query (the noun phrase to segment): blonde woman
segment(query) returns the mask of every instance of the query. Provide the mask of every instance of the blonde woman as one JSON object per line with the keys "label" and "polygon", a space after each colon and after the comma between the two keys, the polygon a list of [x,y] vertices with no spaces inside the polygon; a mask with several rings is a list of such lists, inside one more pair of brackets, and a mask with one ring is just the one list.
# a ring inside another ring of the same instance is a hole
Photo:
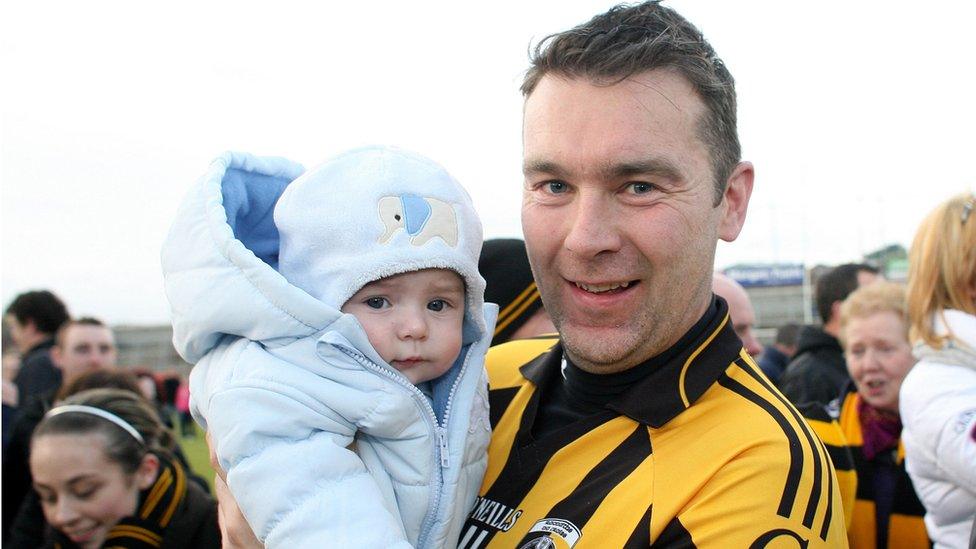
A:
{"label": "blonde woman", "polygon": [[976,514],[976,210],[976,195],[963,193],[937,207],[922,223],[913,242],[909,260],[908,310],[910,337],[918,363],[906,377],[901,387],[900,402],[907,470],[927,511],[925,522],[936,548],[967,547]]}

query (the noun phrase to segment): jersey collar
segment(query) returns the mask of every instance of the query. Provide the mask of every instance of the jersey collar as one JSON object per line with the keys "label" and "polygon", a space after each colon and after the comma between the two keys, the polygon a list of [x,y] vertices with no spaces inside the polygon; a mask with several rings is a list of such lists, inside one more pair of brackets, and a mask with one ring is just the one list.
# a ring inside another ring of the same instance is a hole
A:
{"label": "jersey collar", "polygon": [[[716,297],[718,309],[711,320],[698,336],[629,389],[617,401],[609,403],[606,407],[641,423],[658,429],[693,405],[738,357],[742,348],[742,342],[735,333],[729,317],[727,304],[722,298]],[[537,386],[545,382],[546,374],[557,372],[561,366],[562,344],[557,344],[551,350],[521,367],[522,376]]]}

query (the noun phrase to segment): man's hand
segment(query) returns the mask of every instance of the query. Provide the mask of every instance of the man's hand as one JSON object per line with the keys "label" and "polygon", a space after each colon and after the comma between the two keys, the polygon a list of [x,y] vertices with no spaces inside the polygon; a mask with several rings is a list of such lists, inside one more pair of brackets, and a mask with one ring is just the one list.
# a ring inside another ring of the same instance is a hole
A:
{"label": "man's hand", "polygon": [[226,473],[220,466],[208,431],[206,439],[208,445],[210,462],[215,472],[214,484],[218,505],[218,520],[222,537],[222,549],[263,549],[263,546],[254,534],[251,528],[244,517],[226,483]]}

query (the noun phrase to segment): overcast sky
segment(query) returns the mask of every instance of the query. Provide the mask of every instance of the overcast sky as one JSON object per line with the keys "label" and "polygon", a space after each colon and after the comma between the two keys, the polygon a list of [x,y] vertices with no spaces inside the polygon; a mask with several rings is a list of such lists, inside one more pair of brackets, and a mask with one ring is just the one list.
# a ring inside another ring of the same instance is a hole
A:
{"label": "overcast sky", "polygon": [[[0,165],[2,180],[2,305],[23,290],[48,287],[64,297],[73,313],[99,316],[113,323],[157,323],[169,319],[159,268],[159,248],[180,199],[213,157],[226,149],[289,157],[310,167],[341,150],[368,143],[390,143],[417,150],[444,164],[471,192],[489,237],[519,236],[521,79],[530,43],[606,10],[611,2],[563,0],[489,4],[482,2],[143,2],[94,0],[83,2],[3,2],[0,12],[2,135]],[[700,27],[738,80],[740,134],[745,158],[755,162],[757,179],[745,229],[736,243],[719,245],[717,268],[741,262],[842,263],[894,241],[907,246],[920,219],[941,200],[976,186],[973,160],[976,149],[976,42],[973,38],[976,4],[969,2],[746,2],[677,0],[668,2]]]}

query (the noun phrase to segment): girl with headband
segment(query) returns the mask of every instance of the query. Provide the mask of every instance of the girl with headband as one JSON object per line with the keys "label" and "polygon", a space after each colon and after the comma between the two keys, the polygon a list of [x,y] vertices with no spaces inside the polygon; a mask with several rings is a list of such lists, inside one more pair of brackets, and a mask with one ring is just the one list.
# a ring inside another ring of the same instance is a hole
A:
{"label": "girl with headband", "polygon": [[112,547],[137,548],[164,548],[171,547],[218,548],[220,543],[215,502],[201,489],[187,479],[186,472],[172,456],[173,438],[148,403],[131,392],[113,389],[92,389],[70,397],[49,411],[34,432],[31,442],[30,467],[47,523],[52,528],[46,546],[60,549]]}

